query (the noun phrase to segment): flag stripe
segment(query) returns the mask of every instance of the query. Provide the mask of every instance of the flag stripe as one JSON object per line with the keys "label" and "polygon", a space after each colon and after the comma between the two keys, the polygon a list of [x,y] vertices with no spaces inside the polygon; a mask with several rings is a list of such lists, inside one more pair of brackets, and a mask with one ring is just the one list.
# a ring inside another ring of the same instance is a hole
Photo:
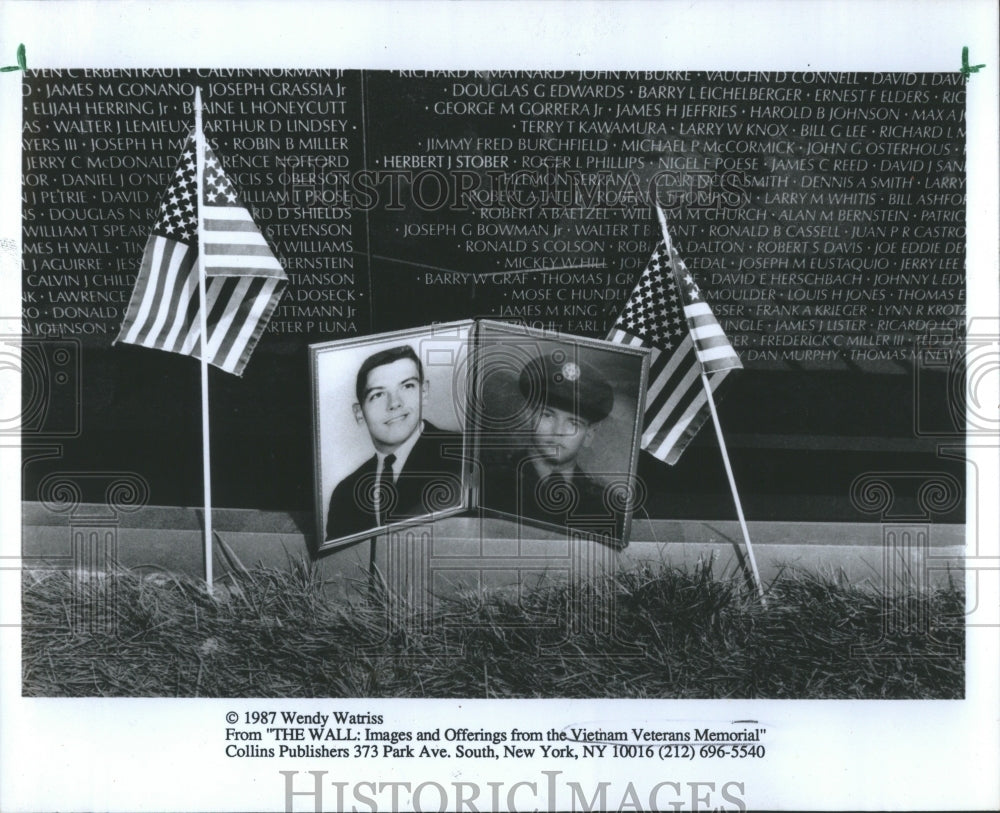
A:
{"label": "flag stripe", "polygon": [[[206,275],[210,277],[240,275],[284,280],[284,272],[280,270],[276,272],[273,268],[264,266],[258,258],[248,257],[241,261],[243,265],[238,265],[231,263],[224,263],[220,261],[209,262],[205,264]],[[227,256],[226,260],[235,259]]]}
{"label": "flag stripe", "polygon": [[143,297],[129,340],[133,343],[152,348],[158,347],[157,340],[168,315],[164,308],[159,307],[159,303],[171,300],[175,293],[173,289],[177,278],[183,269],[183,262],[187,253],[187,246],[157,237],[151,247],[150,266]]}
{"label": "flag stripe", "polygon": [[698,392],[694,389],[699,373],[694,364],[683,369],[671,383],[671,388],[665,388],[660,399],[647,410],[647,416],[646,427],[649,432],[657,433],[663,425],[669,426],[680,419],[691,400]]}
{"label": "flag stripe", "polygon": [[670,371],[664,370],[657,379],[657,389],[647,401],[647,412],[654,415],[659,413],[669,402],[675,403],[681,395],[677,389],[681,385],[688,373],[695,365],[694,353],[687,353],[680,357],[676,356],[671,357]]}
{"label": "flag stripe", "polygon": [[711,309],[705,301],[695,302],[685,305],[684,310],[686,316],[691,317],[708,317],[714,322],[715,318]]}
{"label": "flag stripe", "polygon": [[[692,420],[696,417],[705,402],[704,393],[696,389],[689,388],[685,394],[685,399],[673,416],[664,416],[663,420],[655,421],[646,434],[648,446],[660,449],[669,449],[676,445],[678,441],[688,429]],[[665,417],[670,417],[669,422]]]}
{"label": "flag stripe", "polygon": [[240,239],[238,234],[234,240],[232,235],[215,234],[207,235],[203,244],[204,254],[209,255],[232,254],[236,256],[267,256],[273,263],[273,256],[268,246],[263,243],[250,242]]}
{"label": "flag stripe", "polygon": [[206,222],[214,220],[223,220],[244,221],[253,224],[256,231],[257,228],[255,222],[248,209],[242,206],[227,206],[215,204],[210,202],[205,205],[206,210],[206,214],[205,218]]}
{"label": "flag stripe", "polygon": [[732,352],[730,344],[726,336],[721,332],[721,328],[715,328],[707,333],[703,333],[699,330],[693,332],[694,344],[700,349],[719,347],[729,348],[730,356]]}
{"label": "flag stripe", "polygon": [[254,300],[252,314],[243,321],[238,334],[229,345],[228,351],[221,365],[223,369],[232,370],[245,365],[254,346],[264,330],[279,299],[275,294],[277,288],[282,284],[278,281],[273,279],[266,279],[262,283],[260,292]]}
{"label": "flag stripe", "polygon": [[[228,335],[237,317],[247,315],[241,312],[247,303],[246,297],[252,282],[251,278],[241,277],[226,278],[227,285],[216,304],[216,311],[221,310],[210,331],[208,345],[209,358],[218,363],[220,348],[226,343],[226,352],[222,357],[228,354],[232,340]],[[236,332],[238,334],[239,327],[238,322]]]}
{"label": "flag stripe", "polygon": [[721,346],[698,349],[698,356],[699,360],[705,363],[723,359],[729,359],[733,353],[727,342],[725,346]]}
{"label": "flag stripe", "polygon": [[693,363],[693,349],[689,340],[685,339],[677,350],[672,353],[663,351],[659,353],[655,365],[650,372],[650,380],[653,382],[647,391],[647,408],[655,402],[663,388],[667,386],[674,378],[679,368],[685,367]]}
{"label": "flag stripe", "polygon": [[192,297],[197,291],[197,270],[195,266],[193,253],[189,253],[186,257],[185,270],[184,276],[178,282],[175,300],[171,304],[170,329],[162,340],[162,347],[173,350],[177,344],[178,338],[185,327],[186,316]]}
{"label": "flag stripe", "polygon": [[[686,422],[686,427],[681,435],[674,440],[670,449],[667,453],[667,463],[674,464],[710,417],[707,399],[702,388],[691,415]],[[708,376],[709,384],[713,393],[717,392],[721,385],[733,368],[728,368],[716,374]]]}
{"label": "flag stripe", "polygon": [[[670,362],[672,357],[670,353],[662,353],[657,347],[650,347],[649,371],[646,398],[647,409],[662,388],[666,378],[662,373]],[[610,341],[636,347],[647,346],[640,337],[617,330],[608,337]]]}
{"label": "flag stripe", "polygon": [[721,337],[722,341],[729,344],[722,329],[718,323],[713,323],[702,326],[693,326],[691,330],[692,338],[699,343],[706,339],[710,340],[716,337]]}
{"label": "flag stripe", "polygon": [[175,343],[170,349],[174,352],[191,355],[195,342],[200,331],[199,307],[199,297],[197,279],[197,270],[192,275],[194,283],[191,287],[178,335]]}
{"label": "flag stripe", "polygon": [[228,356],[245,320],[251,313],[258,293],[263,284],[263,279],[242,276],[234,288],[230,290],[223,315],[215,327],[210,345],[211,356],[219,363]]}
{"label": "flag stripe", "polygon": [[716,325],[718,324],[714,317],[701,315],[690,316],[686,314],[688,325],[694,328],[705,328],[711,325]]}
{"label": "flag stripe", "polygon": [[205,217],[204,224],[204,229],[207,234],[227,232],[235,232],[259,234],[259,230],[253,221],[242,220],[235,218],[217,218],[212,216],[213,212]]}
{"label": "flag stripe", "polygon": [[261,231],[254,221],[246,215],[241,215],[235,212],[231,214],[231,210],[221,210],[216,207],[208,206],[206,210],[205,229],[209,232],[234,232],[244,234],[248,236],[257,236],[263,238]]}
{"label": "flag stripe", "polygon": [[670,353],[662,352],[657,348],[654,347],[650,349],[650,365],[646,398],[646,410],[649,411],[649,407],[653,400],[657,398],[665,383],[667,376],[663,375],[663,371],[672,357]]}
{"label": "flag stripe", "polygon": [[650,441],[650,445],[655,447],[658,453],[666,456],[666,462],[675,463],[705,421],[707,402],[703,393],[699,393],[689,406],[688,410],[672,429],[660,438],[655,438]]}
{"label": "flag stripe", "polygon": [[142,328],[152,306],[152,299],[147,294],[153,274],[153,255],[159,256],[161,251],[156,244],[161,238],[152,235],[147,242],[136,283],[120,333],[119,338],[130,343],[135,343],[138,335]]}
{"label": "flag stripe", "polygon": [[242,277],[214,277],[211,286],[212,296],[207,304],[208,312],[207,323],[209,352],[211,356],[211,347],[215,339],[214,335],[220,326],[224,330],[228,322],[225,318],[236,288],[240,284]]}
{"label": "flag stripe", "polygon": [[[692,389],[690,401],[672,429],[660,432],[650,440],[649,451],[659,457],[654,447],[664,455],[665,462],[672,464],[678,460],[687,446],[691,442],[710,415],[707,405],[707,399],[699,375],[696,388]],[[708,376],[711,390],[715,393],[729,372],[729,369],[714,376]]]}
{"label": "flag stripe", "polygon": [[639,347],[643,345],[643,341],[640,337],[630,334],[616,328],[609,338],[610,341],[621,344],[626,344],[635,347]]}
{"label": "flag stripe", "polygon": [[[190,301],[186,321],[187,332],[182,347],[181,352],[200,359],[202,352],[200,340],[201,333],[200,295],[197,285]],[[205,311],[208,315],[206,321],[210,328],[212,310],[218,294],[219,278],[211,278],[205,280]]]}
{"label": "flag stripe", "polygon": [[205,244],[204,249],[206,267],[229,263],[239,268],[248,267],[271,268],[274,260],[270,255],[270,250],[266,247],[257,246]]}
{"label": "flag stripe", "polygon": [[150,330],[147,338],[155,346],[159,344],[161,335],[169,331],[169,321],[173,304],[179,296],[179,281],[181,284],[186,273],[185,260],[190,264],[187,247],[182,244],[174,244],[170,259],[166,266],[164,293],[161,301],[165,302],[166,306],[157,309],[157,316]]}

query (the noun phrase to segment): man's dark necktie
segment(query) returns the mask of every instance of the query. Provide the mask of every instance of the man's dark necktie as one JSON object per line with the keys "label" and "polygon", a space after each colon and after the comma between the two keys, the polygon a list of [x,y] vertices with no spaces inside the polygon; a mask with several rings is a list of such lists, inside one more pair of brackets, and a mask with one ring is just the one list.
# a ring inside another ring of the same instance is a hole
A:
{"label": "man's dark necktie", "polygon": [[376,492],[378,509],[376,518],[379,525],[386,525],[388,510],[392,503],[391,494],[393,483],[393,468],[396,458],[395,454],[388,454],[383,461],[383,465],[376,482]]}

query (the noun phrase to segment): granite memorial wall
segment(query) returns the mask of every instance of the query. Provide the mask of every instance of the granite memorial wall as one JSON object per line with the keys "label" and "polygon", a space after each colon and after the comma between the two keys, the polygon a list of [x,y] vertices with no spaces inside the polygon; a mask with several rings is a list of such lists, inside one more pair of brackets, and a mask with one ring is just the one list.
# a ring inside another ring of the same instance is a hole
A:
{"label": "granite memorial wall", "polygon": [[[962,463],[937,456],[934,435],[960,432],[948,394],[961,369],[947,349],[962,338],[965,309],[965,160],[964,79],[959,73],[439,71],[74,70],[29,72],[23,84],[23,332],[41,371],[25,378],[26,415],[33,399],[47,402],[25,436],[25,499],[33,499],[47,471],[131,470],[148,479],[153,504],[183,505],[200,503],[200,395],[196,361],[112,343],[124,315],[151,224],[194,118],[194,90],[202,88],[205,135],[283,264],[290,282],[242,379],[212,373],[213,485],[218,506],[308,511],[312,493],[307,345],[313,343],[466,318],[497,319],[590,338],[605,337],[660,237],[653,202],[663,207],[676,245],[745,364],[720,407],[749,519],[865,519],[850,497],[851,484],[867,471],[962,471]],[[674,468],[644,459],[649,516],[730,516],[732,511],[713,435],[706,430]],[[924,346],[944,346],[939,364],[926,364]],[[37,451],[46,442],[60,445],[48,459]],[[961,521],[960,500],[949,516]]]}

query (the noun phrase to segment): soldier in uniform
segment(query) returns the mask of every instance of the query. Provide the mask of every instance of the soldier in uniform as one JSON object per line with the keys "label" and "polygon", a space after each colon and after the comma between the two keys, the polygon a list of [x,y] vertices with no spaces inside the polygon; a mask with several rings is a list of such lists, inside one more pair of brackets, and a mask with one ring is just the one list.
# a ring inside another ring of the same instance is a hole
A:
{"label": "soldier in uniform", "polygon": [[613,528],[612,510],[606,503],[604,485],[582,469],[578,462],[579,452],[591,445],[600,424],[611,412],[614,402],[613,389],[597,369],[587,362],[566,360],[566,353],[557,351],[539,355],[524,365],[518,380],[518,387],[530,413],[530,444],[497,456],[485,469],[482,504],[504,512],[559,525],[588,529]]}

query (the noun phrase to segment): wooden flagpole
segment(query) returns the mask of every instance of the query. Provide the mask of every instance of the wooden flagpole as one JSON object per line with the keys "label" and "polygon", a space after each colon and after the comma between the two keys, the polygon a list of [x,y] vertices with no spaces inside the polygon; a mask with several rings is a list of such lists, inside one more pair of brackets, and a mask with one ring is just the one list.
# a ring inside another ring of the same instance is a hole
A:
{"label": "wooden flagpole", "polygon": [[[699,360],[700,373],[728,480],[738,517],[753,578],[761,603],[766,606],[766,599],[742,507],[716,408],[712,391],[707,375]],[[671,267],[673,267],[672,254],[672,243],[667,226],[665,215],[657,203],[656,209],[667,251],[671,259]]]}
{"label": "wooden flagpole", "polygon": [[201,87],[195,87],[195,114],[196,182],[197,236],[198,292],[199,297],[201,393],[203,448],[204,520],[204,552],[206,587],[209,594],[213,594],[212,518],[209,415],[207,318],[206,299],[206,284],[202,243],[204,228],[204,212],[202,188],[205,163],[205,143],[202,125]]}
{"label": "wooden flagpole", "polygon": [[754,581],[762,604],[766,606],[766,600],[761,579],[752,546],[740,499],[738,493],[731,465],[717,413],[713,395],[706,373],[702,370],[701,377],[706,394],[721,453],[742,532],[749,561]]}

